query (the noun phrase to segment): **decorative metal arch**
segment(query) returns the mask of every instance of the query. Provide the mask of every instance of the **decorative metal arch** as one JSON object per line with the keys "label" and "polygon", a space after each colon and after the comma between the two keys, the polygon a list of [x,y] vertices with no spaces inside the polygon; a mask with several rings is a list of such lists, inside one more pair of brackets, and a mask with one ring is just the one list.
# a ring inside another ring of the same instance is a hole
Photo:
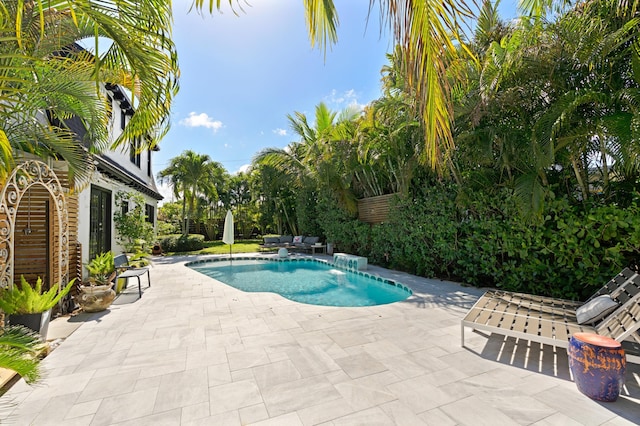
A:
{"label": "decorative metal arch", "polygon": [[47,164],[36,160],[29,160],[17,166],[7,180],[0,192],[0,288],[12,288],[14,280],[14,246],[15,228],[18,209],[24,195],[32,186],[39,185],[45,188],[53,199],[57,215],[57,226],[59,233],[57,252],[58,260],[58,285],[62,286],[68,283],[68,258],[69,254],[68,241],[68,214],[67,205],[63,190],[57,177]]}

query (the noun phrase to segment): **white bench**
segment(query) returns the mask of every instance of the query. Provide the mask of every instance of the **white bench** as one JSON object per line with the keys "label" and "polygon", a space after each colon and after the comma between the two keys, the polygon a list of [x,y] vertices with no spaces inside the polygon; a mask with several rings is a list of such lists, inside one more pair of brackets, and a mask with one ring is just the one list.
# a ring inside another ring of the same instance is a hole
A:
{"label": "white bench", "polygon": [[334,266],[341,267],[348,269],[357,270],[367,270],[367,258],[349,254],[343,253],[335,253],[333,256],[333,262]]}

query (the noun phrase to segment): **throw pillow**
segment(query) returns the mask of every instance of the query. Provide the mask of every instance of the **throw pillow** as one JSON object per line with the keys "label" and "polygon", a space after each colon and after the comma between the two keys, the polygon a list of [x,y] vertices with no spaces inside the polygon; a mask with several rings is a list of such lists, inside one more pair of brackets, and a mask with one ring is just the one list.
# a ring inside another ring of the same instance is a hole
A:
{"label": "throw pillow", "polygon": [[280,243],[291,243],[293,239],[294,238],[290,235],[284,235],[286,236],[281,236],[279,240]]}
{"label": "throw pillow", "polygon": [[293,243],[302,243],[303,239],[303,236],[295,236],[293,239]]}
{"label": "throw pillow", "polygon": [[611,299],[610,295],[601,295],[584,304],[576,310],[576,316],[578,324],[591,324],[600,320],[612,312],[618,307],[618,303]]}
{"label": "throw pillow", "polygon": [[267,244],[279,243],[280,242],[280,238],[278,237],[264,237],[264,243]]}
{"label": "throw pillow", "polygon": [[319,241],[319,237],[318,237],[309,236],[304,238],[303,242],[306,244],[312,245],[318,242]]}

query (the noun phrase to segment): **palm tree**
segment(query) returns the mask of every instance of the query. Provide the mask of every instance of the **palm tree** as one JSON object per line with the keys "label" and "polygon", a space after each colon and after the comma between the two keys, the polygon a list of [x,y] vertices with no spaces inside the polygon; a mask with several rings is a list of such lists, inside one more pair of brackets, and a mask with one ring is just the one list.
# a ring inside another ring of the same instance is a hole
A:
{"label": "palm tree", "polygon": [[[111,143],[116,146],[137,138],[152,146],[168,130],[170,105],[175,92],[178,71],[175,48],[170,38],[171,22],[171,3],[167,0],[125,0],[121,1],[65,0],[33,0],[4,3],[0,10],[0,36],[4,37],[0,49],[0,97],[2,101],[0,112],[0,171],[6,174],[13,161],[12,148],[29,151],[44,156],[51,154],[65,158],[77,172],[82,172],[83,152],[78,149],[74,133],[63,125],[72,116],[78,117],[89,131],[89,145],[98,151]],[[99,89],[99,82],[119,84],[129,89],[133,95],[136,112],[119,138],[108,142],[104,129],[108,112],[105,100]],[[80,49],[74,43],[93,38],[94,55]],[[61,126],[57,128],[48,125],[46,118]]]}
{"label": "palm tree", "polygon": [[38,353],[42,348],[42,344],[39,339],[39,336],[21,326],[14,326],[10,327],[5,327],[0,329],[0,367],[9,369],[14,371],[24,378],[28,383],[36,381],[40,377]]}
{"label": "palm tree", "polygon": [[[452,114],[451,91],[451,71],[448,66],[463,52],[468,55],[472,54],[463,41],[462,29],[464,20],[472,17],[472,12],[464,0],[426,1],[404,0],[370,0],[370,8],[379,5],[382,22],[390,28],[397,44],[401,45],[405,55],[408,83],[415,88],[418,112],[424,124],[425,161],[435,168],[440,169],[449,156],[448,152],[454,147],[451,128]],[[306,13],[306,21],[312,46],[318,45],[322,50],[337,42],[338,15],[333,0],[303,0]],[[221,0],[208,0],[208,12],[221,8]],[[199,11],[204,8],[205,0],[194,0],[194,5]],[[240,2],[232,0],[227,1],[232,7]],[[456,47],[456,41],[461,48]]]}
{"label": "palm tree", "polygon": [[190,220],[196,207],[196,202],[200,196],[205,196],[215,190],[215,184],[216,178],[220,176],[219,170],[223,167],[218,163],[213,162],[207,154],[198,154],[190,150],[183,152],[180,156],[172,158],[169,166],[158,173],[158,177],[162,183],[166,181],[172,186],[176,198],[182,198],[183,204],[183,222],[185,226],[182,234],[187,235],[189,231]]}

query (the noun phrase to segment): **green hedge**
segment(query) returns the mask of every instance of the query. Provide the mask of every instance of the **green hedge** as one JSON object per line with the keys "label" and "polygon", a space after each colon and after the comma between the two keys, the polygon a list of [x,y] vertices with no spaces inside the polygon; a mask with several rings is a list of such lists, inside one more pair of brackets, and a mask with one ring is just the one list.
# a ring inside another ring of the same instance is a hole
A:
{"label": "green hedge", "polygon": [[453,186],[437,185],[422,189],[421,193],[411,198],[397,199],[393,205],[388,223],[370,226],[344,214],[336,205],[329,209],[332,197],[325,197],[319,220],[328,241],[334,241],[337,250],[367,256],[372,263],[425,276],[451,279],[479,287],[495,287],[508,290],[582,300],[590,295],[624,267],[635,264],[640,248],[640,209],[634,204],[624,208],[613,205],[573,206],[563,199],[548,201],[543,217],[535,223],[526,222],[518,213],[512,197],[508,193],[488,194],[469,194],[462,198]]}
{"label": "green hedge", "polygon": [[172,235],[159,236],[158,240],[163,250],[170,252],[184,252],[200,250],[204,248],[204,236],[199,234],[191,234],[186,236],[179,234]]}

